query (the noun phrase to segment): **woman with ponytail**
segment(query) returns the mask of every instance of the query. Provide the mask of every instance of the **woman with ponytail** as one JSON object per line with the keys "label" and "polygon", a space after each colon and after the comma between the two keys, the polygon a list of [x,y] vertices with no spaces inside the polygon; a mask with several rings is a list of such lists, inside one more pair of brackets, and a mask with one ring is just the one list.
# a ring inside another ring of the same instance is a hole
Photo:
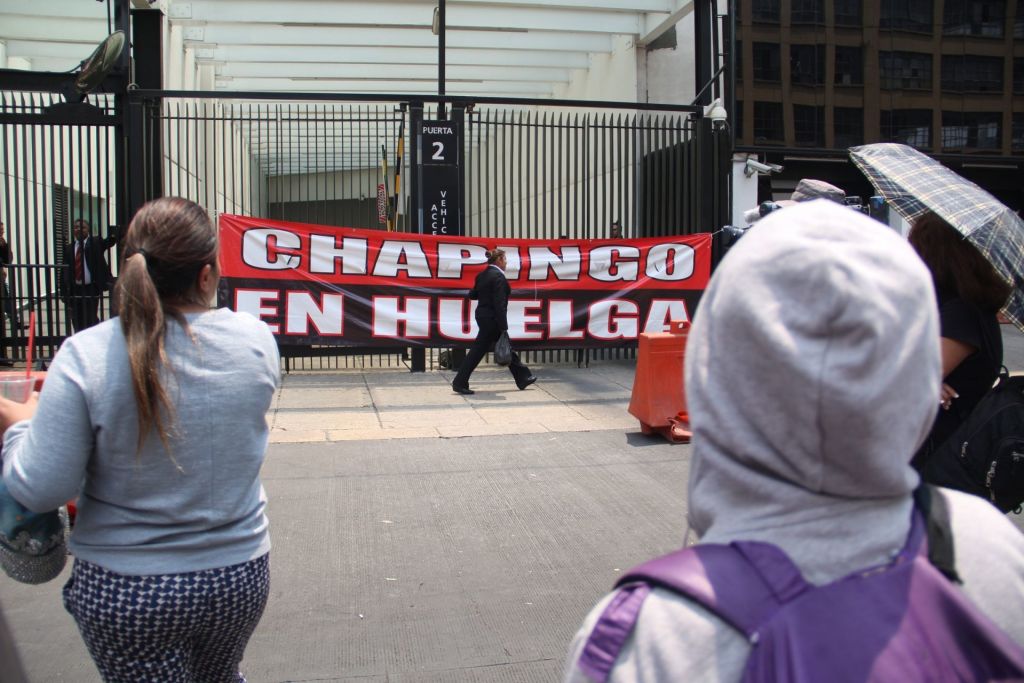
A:
{"label": "woman with ponytail", "polygon": [[116,287],[120,315],[70,337],[55,356],[39,399],[20,404],[0,399],[0,428],[6,429],[3,443],[4,479],[12,495],[32,510],[48,511],[77,496],[79,513],[68,545],[76,560],[62,596],[104,681],[176,680],[189,681],[245,681],[238,669],[244,649],[263,612],[269,589],[269,541],[264,492],[258,476],[269,438],[265,416],[279,382],[279,355],[269,327],[249,315],[210,308],[219,280],[217,233],[204,209],[182,198],[162,198],[144,205],[132,221],[123,242],[125,256]]}

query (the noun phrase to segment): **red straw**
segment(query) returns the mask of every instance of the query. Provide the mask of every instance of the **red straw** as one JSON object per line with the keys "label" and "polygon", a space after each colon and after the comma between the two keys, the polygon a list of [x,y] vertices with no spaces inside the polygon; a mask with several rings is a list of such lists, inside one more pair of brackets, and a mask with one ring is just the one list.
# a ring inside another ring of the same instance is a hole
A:
{"label": "red straw", "polygon": [[27,345],[26,368],[26,377],[31,379],[33,353],[34,347],[35,321],[35,311],[31,310],[29,317],[28,346]]}

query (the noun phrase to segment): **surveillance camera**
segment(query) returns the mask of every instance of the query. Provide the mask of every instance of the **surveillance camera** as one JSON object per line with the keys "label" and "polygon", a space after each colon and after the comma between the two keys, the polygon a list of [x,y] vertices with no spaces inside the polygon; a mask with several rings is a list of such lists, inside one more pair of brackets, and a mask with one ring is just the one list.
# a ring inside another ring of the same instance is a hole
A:
{"label": "surveillance camera", "polygon": [[722,102],[721,98],[716,98],[704,109],[704,116],[711,121],[713,129],[720,129],[726,127],[728,116]]}
{"label": "surveillance camera", "polygon": [[749,177],[756,173],[764,175],[770,174],[774,172],[779,172],[783,170],[783,166],[777,164],[765,163],[760,162],[753,158],[748,158],[745,163],[745,174]]}

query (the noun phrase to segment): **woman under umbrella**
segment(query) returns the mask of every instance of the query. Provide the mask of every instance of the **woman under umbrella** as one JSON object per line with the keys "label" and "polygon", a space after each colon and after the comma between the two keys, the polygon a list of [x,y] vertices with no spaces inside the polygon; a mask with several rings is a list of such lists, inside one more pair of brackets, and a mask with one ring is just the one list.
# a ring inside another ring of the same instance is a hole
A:
{"label": "woman under umbrella", "polygon": [[937,215],[929,212],[914,221],[908,240],[931,271],[940,310],[941,342],[943,382],[940,398],[940,409],[929,436],[916,454],[912,464],[919,470],[924,469],[933,451],[948,438],[992,386],[1002,365],[1003,346],[997,313],[1010,295],[1011,287],[995,270],[986,258],[955,229]]}

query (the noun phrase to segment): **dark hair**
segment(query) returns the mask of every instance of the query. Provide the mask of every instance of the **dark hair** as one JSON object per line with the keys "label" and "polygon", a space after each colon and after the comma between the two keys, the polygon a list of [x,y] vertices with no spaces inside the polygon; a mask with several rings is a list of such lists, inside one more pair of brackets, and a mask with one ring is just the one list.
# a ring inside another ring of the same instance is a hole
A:
{"label": "dark hair", "polygon": [[155,428],[169,454],[169,437],[175,417],[172,405],[160,377],[161,370],[170,367],[165,349],[166,316],[174,317],[187,331],[188,326],[179,306],[201,302],[197,284],[198,275],[206,265],[216,265],[218,250],[217,234],[206,211],[196,203],[176,196],[154,200],[144,205],[133,218],[124,239],[125,256],[120,269],[116,287],[121,327],[125,337],[134,393],[138,410],[138,453],[150,429]]}
{"label": "dark hair", "polygon": [[908,237],[909,242],[930,270],[938,296],[957,296],[983,311],[996,312],[1004,305],[1012,290],[1012,286],[1003,279],[984,256],[960,233],[935,213],[928,212],[915,221]]}
{"label": "dark hair", "polygon": [[505,256],[505,251],[499,248],[494,249],[486,252],[487,258],[487,263],[492,264],[496,263],[500,258]]}

